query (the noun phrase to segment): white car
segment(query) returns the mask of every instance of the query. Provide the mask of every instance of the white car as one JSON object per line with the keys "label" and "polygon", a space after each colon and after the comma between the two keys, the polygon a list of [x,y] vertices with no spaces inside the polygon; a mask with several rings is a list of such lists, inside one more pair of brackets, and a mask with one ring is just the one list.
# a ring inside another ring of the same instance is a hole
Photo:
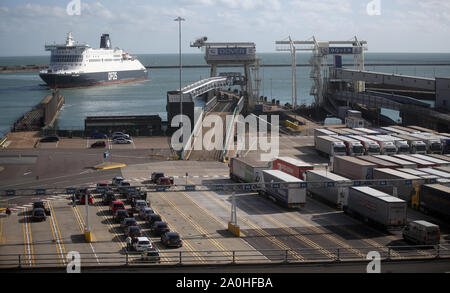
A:
{"label": "white car", "polygon": [[116,132],[111,135],[113,139],[120,138],[118,137],[123,138],[130,139],[130,136],[127,134],[120,132]]}
{"label": "white car", "polygon": [[149,207],[145,207],[139,210],[139,215],[141,219],[146,220],[147,220],[149,214],[153,214],[154,212],[154,210]]}
{"label": "white car", "polygon": [[131,248],[137,251],[143,252],[144,251],[149,250],[153,248],[153,245],[150,239],[146,237],[138,237],[134,239],[136,240],[129,240],[131,239],[127,238],[127,245]]}
{"label": "white car", "polygon": [[117,138],[116,138],[112,141],[116,144],[131,144],[132,142],[132,140],[130,139],[128,139],[121,137]]}

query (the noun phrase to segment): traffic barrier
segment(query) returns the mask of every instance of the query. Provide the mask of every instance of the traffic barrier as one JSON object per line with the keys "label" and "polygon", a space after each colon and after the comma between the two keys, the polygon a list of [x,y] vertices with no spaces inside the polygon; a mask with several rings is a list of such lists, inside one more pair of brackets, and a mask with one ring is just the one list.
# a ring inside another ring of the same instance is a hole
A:
{"label": "traffic barrier", "polygon": [[285,120],[285,126],[294,130],[299,131],[300,131],[300,126],[288,120]]}

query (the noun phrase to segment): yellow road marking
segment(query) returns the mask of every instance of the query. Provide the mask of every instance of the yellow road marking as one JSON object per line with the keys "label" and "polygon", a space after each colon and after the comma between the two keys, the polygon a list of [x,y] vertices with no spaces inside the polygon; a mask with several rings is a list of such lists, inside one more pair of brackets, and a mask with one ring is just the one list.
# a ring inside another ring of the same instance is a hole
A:
{"label": "yellow road marking", "polygon": [[58,255],[61,263],[64,265],[66,264],[66,252],[61,235],[58,225],[56,217],[52,203],[49,201],[47,201],[48,206],[51,212],[50,220],[50,224]]}

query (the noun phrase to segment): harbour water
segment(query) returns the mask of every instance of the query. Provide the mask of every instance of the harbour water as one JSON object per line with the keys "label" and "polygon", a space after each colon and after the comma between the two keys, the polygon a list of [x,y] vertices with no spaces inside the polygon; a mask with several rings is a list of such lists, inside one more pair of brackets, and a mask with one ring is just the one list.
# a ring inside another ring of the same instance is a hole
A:
{"label": "harbour water", "polygon": [[[179,77],[177,68],[149,69],[149,81],[125,84],[80,88],[64,89],[60,90],[67,100],[56,123],[60,129],[75,130],[84,129],[84,120],[85,116],[108,115],[144,115],[157,114],[166,121],[166,91],[178,89]],[[38,72],[0,73],[0,136],[8,131],[16,120],[44,98],[49,92],[39,77]],[[394,64],[381,66],[367,65],[365,70],[427,77],[444,76],[450,76],[450,53],[365,53],[365,64]],[[260,95],[280,100],[281,105],[291,101],[291,67],[261,67],[259,73],[262,80],[261,84]],[[308,105],[313,102],[313,97],[309,96],[309,91],[313,82],[309,79],[310,67],[297,67],[297,81],[298,103]],[[152,66],[172,66],[178,64],[178,54],[152,54],[138,56],[142,64]],[[14,65],[49,64],[49,56],[38,56],[36,57],[0,57],[0,66]],[[209,76],[209,68],[183,68],[183,85],[187,84]],[[286,53],[260,53],[261,64],[290,64],[290,56]],[[183,65],[205,65],[203,54],[183,54]],[[309,64],[310,54],[300,53],[297,56],[297,64]],[[395,120],[399,117],[397,112],[387,110],[382,112]],[[243,71],[239,68],[220,68],[219,72]],[[419,66],[403,66],[398,64],[412,64],[410,63],[432,64]],[[351,63],[352,59],[343,59],[344,63]],[[444,63],[448,66],[435,66]]]}

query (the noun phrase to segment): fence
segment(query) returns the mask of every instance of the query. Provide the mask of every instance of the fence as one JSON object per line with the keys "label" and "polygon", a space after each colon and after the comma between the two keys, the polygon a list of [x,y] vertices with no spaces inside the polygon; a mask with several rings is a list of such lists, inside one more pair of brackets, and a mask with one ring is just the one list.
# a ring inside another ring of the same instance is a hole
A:
{"label": "fence", "polygon": [[[273,249],[261,250],[238,250],[216,251],[159,251],[159,255],[147,256],[141,253],[113,252],[79,253],[79,259],[81,267],[86,266],[137,265],[144,264],[167,265],[186,265],[201,264],[205,265],[230,264],[262,264],[285,263],[323,263],[353,261],[365,261],[373,259],[366,256],[371,252],[378,252],[382,261],[397,260],[416,260],[450,258],[450,244],[433,246],[402,246],[360,247],[318,248],[277,250]],[[58,254],[35,254],[31,255],[21,254],[0,254],[0,268],[49,267],[61,266],[65,267],[73,261],[68,258],[63,260]]]}

